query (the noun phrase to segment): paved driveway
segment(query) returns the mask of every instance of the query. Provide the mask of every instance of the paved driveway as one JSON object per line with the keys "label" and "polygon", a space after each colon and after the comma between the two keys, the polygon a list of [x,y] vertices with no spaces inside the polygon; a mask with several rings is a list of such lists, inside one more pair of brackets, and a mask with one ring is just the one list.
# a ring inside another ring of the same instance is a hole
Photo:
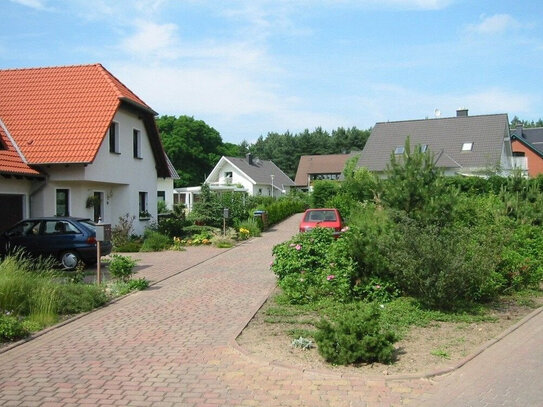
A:
{"label": "paved driveway", "polygon": [[135,255],[141,259],[139,273],[158,283],[149,289],[126,297],[115,303],[56,329],[0,355],[0,405],[5,406],[109,406],[332,406],[369,406],[418,405],[423,395],[433,394],[434,384],[426,379],[388,380],[359,377],[347,377],[288,368],[266,363],[264,357],[257,360],[241,352],[234,340],[275,287],[275,277],[269,270],[272,246],[287,239],[295,233],[299,218],[299,214],[278,225],[262,236],[227,251],[211,248],[199,248],[187,251]]}

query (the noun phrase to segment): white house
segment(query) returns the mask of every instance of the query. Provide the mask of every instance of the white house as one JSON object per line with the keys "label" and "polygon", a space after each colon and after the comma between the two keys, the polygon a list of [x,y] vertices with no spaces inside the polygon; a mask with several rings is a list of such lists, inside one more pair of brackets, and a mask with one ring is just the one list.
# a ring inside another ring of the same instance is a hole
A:
{"label": "white house", "polygon": [[[247,154],[245,158],[223,156],[215,166],[205,181],[209,186],[211,190],[218,192],[229,191],[245,192],[251,196],[268,196],[276,198],[288,193],[295,184],[284,172],[271,161],[254,158],[251,154]],[[180,203],[184,203],[189,211],[192,207],[194,201],[200,193],[200,187],[188,187],[184,188],[177,188],[175,192],[177,196],[176,201]]]}
{"label": "white house", "polygon": [[141,234],[151,219],[156,218],[158,179],[162,179],[166,189],[173,195],[171,183],[172,174],[160,140],[154,117],[155,112],[100,64],[59,67],[0,70],[0,119],[2,123],[2,140],[7,140],[4,150],[18,159],[19,173],[4,165],[0,165],[0,208],[9,210],[10,217],[1,217],[0,229],[5,229],[18,218],[33,216],[81,216],[116,224],[122,215],[135,216],[134,229]]}

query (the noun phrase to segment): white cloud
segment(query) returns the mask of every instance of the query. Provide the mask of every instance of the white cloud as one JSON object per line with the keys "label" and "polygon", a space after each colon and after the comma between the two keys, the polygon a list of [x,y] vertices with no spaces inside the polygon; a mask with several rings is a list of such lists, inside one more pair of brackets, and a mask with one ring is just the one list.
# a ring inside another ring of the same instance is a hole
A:
{"label": "white cloud", "polygon": [[492,16],[488,16],[482,15],[480,18],[481,22],[477,24],[472,24],[467,27],[468,32],[472,32],[481,34],[486,35],[497,34],[505,32],[512,29],[517,29],[522,25],[516,19],[511,16],[507,14],[497,14]]}
{"label": "white cloud", "polygon": [[169,59],[176,57],[177,52],[176,37],[177,26],[171,23],[165,24],[158,24],[140,20],[134,24],[139,30],[131,36],[124,38],[121,42],[121,48],[129,53],[145,57],[156,57]]}
{"label": "white cloud", "polygon": [[46,8],[44,2],[45,4],[44,0],[9,0],[11,1],[18,4],[36,9],[42,10]]}

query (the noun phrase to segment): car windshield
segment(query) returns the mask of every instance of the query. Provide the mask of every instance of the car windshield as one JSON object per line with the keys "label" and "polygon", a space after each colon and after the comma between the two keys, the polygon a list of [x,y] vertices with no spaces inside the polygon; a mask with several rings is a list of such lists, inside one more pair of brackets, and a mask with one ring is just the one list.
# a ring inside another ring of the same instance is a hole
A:
{"label": "car windshield", "polygon": [[329,210],[317,210],[313,211],[309,211],[306,215],[304,221],[309,222],[332,222],[337,221],[336,215],[335,211]]}

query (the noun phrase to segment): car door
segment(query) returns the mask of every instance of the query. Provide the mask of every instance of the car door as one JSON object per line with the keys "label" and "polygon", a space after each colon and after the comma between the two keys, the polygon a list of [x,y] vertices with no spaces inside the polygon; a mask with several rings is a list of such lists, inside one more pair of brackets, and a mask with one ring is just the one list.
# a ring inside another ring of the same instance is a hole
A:
{"label": "car door", "polygon": [[52,219],[54,220],[45,220],[41,231],[40,254],[47,255],[52,255],[56,256],[60,253],[66,250],[73,249],[77,246],[76,241],[77,237],[81,235],[81,233],[72,223],[67,220],[60,219],[58,220]]}
{"label": "car door", "polygon": [[4,235],[6,250],[8,252],[21,248],[33,255],[39,254],[40,248],[40,234],[41,220],[25,220],[20,222],[6,232]]}

